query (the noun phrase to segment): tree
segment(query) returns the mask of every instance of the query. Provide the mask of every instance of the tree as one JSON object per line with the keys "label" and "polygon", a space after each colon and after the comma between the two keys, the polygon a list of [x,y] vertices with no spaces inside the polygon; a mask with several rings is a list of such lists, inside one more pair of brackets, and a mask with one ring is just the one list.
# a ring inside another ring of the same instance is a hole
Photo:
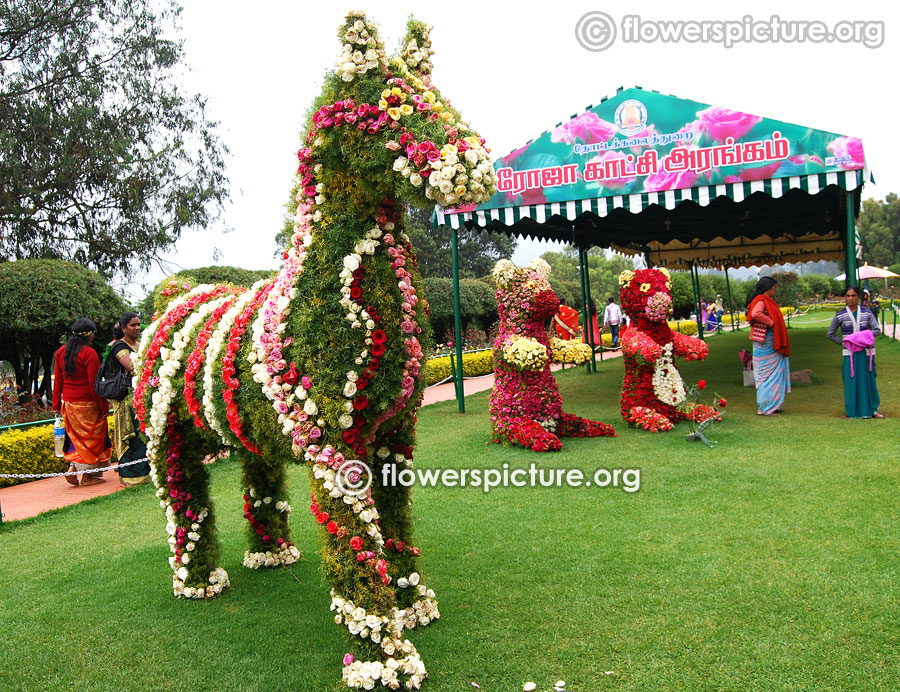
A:
{"label": "tree", "polygon": [[32,396],[51,395],[50,376],[53,372],[52,354],[67,337],[71,326],[78,317],[90,317],[98,326],[95,347],[101,347],[111,335],[111,326],[128,307],[99,274],[74,263],[49,259],[37,259],[0,263],[0,359],[10,362],[14,370],[21,401],[26,401]]}
{"label": "tree", "polygon": [[[599,313],[603,311],[609,297],[619,298],[618,277],[623,271],[634,269],[634,264],[632,260],[621,255],[614,255],[610,258],[606,257],[606,252],[600,248],[591,248],[588,252],[588,268],[591,294]],[[578,253],[573,246],[565,246],[560,252],[552,251],[545,252],[541,256],[551,267],[550,283],[558,282],[566,289],[568,304],[580,311],[582,300]]]}
{"label": "tree", "polygon": [[216,134],[216,124],[206,118],[204,98],[184,95],[176,81],[183,66],[183,42],[172,38],[180,8],[171,0],[9,0],[0,5],[0,188],[0,260],[40,257],[73,259],[108,276],[118,272],[128,276],[139,268],[146,269],[161,251],[172,246],[185,229],[205,227],[216,215],[228,191],[223,162],[227,149]]}
{"label": "tree", "polygon": [[183,270],[160,281],[138,305],[139,314],[144,322],[148,322],[163,311],[170,301],[201,284],[211,284],[230,283],[238,286],[249,287],[259,280],[274,277],[276,270],[249,270],[237,267],[213,265],[204,267]]}
{"label": "tree", "polygon": [[895,193],[889,193],[883,202],[869,198],[863,201],[858,223],[858,228],[863,251],[864,260],[881,267],[900,262],[900,197]]}

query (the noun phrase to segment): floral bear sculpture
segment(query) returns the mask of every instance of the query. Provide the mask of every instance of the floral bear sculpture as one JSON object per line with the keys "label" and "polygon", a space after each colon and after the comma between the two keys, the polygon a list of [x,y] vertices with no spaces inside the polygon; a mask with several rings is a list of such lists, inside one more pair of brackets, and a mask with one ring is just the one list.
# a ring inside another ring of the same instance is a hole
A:
{"label": "floral bear sculpture", "polygon": [[666,321],[672,309],[671,284],[669,272],[663,268],[623,272],[619,278],[622,308],[632,321],[622,338],[625,372],[621,401],[621,412],[626,421],[649,431],[671,430],[674,423],[693,413],[686,403],[686,393],[682,379],[674,363],[675,355],[690,360],[705,360],[709,347],[699,339],[673,331]]}
{"label": "floral bear sculpture", "polygon": [[558,451],[562,447],[559,437],[581,437],[616,436],[612,426],[565,413],[555,380],[550,371],[551,354],[545,323],[559,309],[559,302],[548,281],[550,266],[543,260],[537,259],[525,268],[517,268],[510,260],[500,260],[491,273],[497,284],[496,292],[500,321],[499,332],[494,345],[495,367],[495,384],[490,401],[490,414],[495,442],[505,441],[536,451]]}

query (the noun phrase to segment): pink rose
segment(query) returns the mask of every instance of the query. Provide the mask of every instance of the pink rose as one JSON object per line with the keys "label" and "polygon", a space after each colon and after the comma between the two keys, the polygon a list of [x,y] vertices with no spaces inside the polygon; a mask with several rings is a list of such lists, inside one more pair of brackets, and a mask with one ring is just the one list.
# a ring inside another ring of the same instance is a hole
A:
{"label": "pink rose", "polygon": [[738,175],[729,175],[724,177],[725,183],[732,183],[770,179],[782,165],[781,160],[767,165],[749,168],[741,169]]}
{"label": "pink rose", "polygon": [[840,164],[843,169],[858,169],[864,167],[864,154],[861,140],[857,138],[842,136],[834,140],[827,145],[827,149],[832,155],[841,157],[850,156],[852,161]]}
{"label": "pink rose", "polygon": [[617,131],[613,124],[603,120],[594,112],[588,111],[555,128],[551,133],[551,142],[574,144],[577,138],[586,143],[593,142],[607,142],[614,137]]}
{"label": "pink rose", "polygon": [[716,106],[713,106],[697,113],[702,128],[708,131],[710,136],[714,141],[723,143],[729,136],[736,141],[748,133],[763,118]]}
{"label": "pink rose", "polygon": [[347,653],[346,653],[343,658],[343,664],[344,666],[348,666],[352,664],[354,662],[355,658],[353,654]]}
{"label": "pink rose", "polygon": [[651,192],[664,191],[692,187],[696,181],[698,177],[697,173],[690,170],[674,172],[660,171],[650,175],[644,180],[644,192]]}

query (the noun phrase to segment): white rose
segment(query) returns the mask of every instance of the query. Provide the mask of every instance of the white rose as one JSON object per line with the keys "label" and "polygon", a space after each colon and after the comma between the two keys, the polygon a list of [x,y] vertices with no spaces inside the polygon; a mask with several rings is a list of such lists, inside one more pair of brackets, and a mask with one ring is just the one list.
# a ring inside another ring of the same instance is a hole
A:
{"label": "white rose", "polygon": [[409,575],[408,579],[410,584],[413,586],[417,586],[420,580],[420,575],[416,572],[414,572]]}
{"label": "white rose", "polygon": [[346,412],[339,417],[338,421],[342,428],[348,429],[353,426],[353,417]]}
{"label": "white rose", "polygon": [[356,394],[357,390],[357,385],[353,382],[347,381],[343,389],[343,395],[348,398],[352,397]]}
{"label": "white rose", "polygon": [[409,181],[413,186],[417,187],[421,186],[423,182],[423,178],[417,173],[415,173],[410,176]]}
{"label": "white rose", "polygon": [[318,409],[313,399],[307,399],[304,405],[304,411],[307,415],[312,416],[318,414]]}
{"label": "white rose", "polygon": [[393,165],[393,169],[398,172],[407,167],[408,161],[406,157],[400,157],[395,160]]}

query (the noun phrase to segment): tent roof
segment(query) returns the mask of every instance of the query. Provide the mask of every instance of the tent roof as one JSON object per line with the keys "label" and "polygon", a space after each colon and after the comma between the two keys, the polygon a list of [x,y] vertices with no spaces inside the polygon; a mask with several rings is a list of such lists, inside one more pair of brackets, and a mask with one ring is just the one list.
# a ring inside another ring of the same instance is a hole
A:
{"label": "tent roof", "polygon": [[686,269],[692,262],[708,266],[745,266],[843,257],[848,202],[857,215],[866,166],[860,140],[633,88],[616,94],[495,162],[501,189],[489,201],[476,207],[436,210],[435,223],[498,231],[518,236],[565,241],[584,246],[610,247],[625,253],[645,253],[653,264]]}

